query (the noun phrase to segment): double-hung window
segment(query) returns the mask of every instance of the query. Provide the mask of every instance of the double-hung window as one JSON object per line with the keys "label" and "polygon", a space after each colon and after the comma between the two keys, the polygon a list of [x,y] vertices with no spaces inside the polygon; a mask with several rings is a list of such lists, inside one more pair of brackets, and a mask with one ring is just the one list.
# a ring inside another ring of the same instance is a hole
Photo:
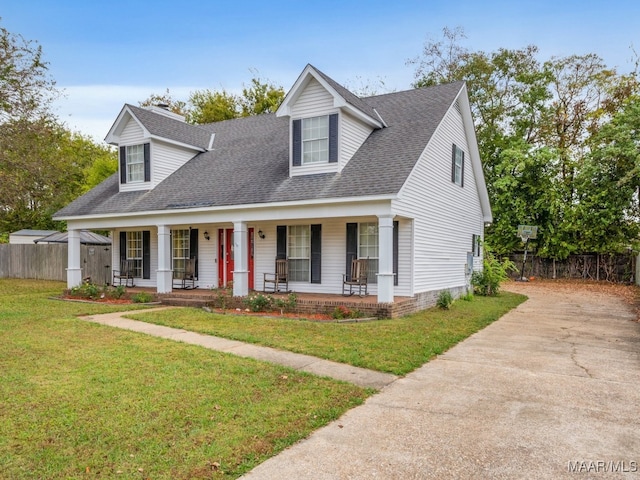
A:
{"label": "double-hung window", "polygon": [[310,266],[311,252],[310,229],[310,225],[295,225],[288,228],[287,250],[289,262],[289,281],[310,282]]}
{"label": "double-hung window", "polygon": [[142,182],[145,180],[144,169],[144,145],[132,145],[130,146],[126,146],[126,173],[127,183],[136,182]]}
{"label": "double-hung window", "polygon": [[143,248],[143,231],[132,231],[130,232],[126,232],[126,260],[135,260],[134,273],[134,277],[138,278],[142,278]]}
{"label": "double-hung window", "polygon": [[377,276],[379,265],[379,233],[378,224],[373,222],[369,222],[365,223],[360,223],[358,230],[358,258],[363,259],[368,259],[368,283],[377,283]]}
{"label": "double-hung window", "polygon": [[186,261],[189,257],[190,253],[190,231],[187,229],[178,229],[176,230],[172,230],[172,259],[174,272],[184,272]]}
{"label": "double-hung window", "polygon": [[319,117],[306,118],[302,120],[302,164],[324,163],[328,162],[329,154],[329,116],[321,116]]}
{"label": "double-hung window", "polygon": [[313,169],[324,164],[338,163],[338,113],[333,114],[292,120],[292,166],[297,167],[311,166]]}
{"label": "double-hung window", "polygon": [[462,187],[464,186],[464,151],[454,144],[452,148],[452,171],[451,178],[452,182]]}

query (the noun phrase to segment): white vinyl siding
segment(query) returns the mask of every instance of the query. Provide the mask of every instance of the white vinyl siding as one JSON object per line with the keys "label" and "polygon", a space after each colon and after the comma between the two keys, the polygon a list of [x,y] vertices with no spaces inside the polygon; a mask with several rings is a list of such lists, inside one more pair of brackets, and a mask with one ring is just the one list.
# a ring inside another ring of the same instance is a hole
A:
{"label": "white vinyl siding", "polygon": [[340,172],[372,132],[372,128],[359,120],[347,114],[342,114],[341,118],[339,135],[340,137],[339,166]]}
{"label": "white vinyl siding", "polygon": [[[448,288],[465,286],[468,280],[465,269],[467,254],[470,250],[472,234],[483,235],[483,217],[470,158],[465,154],[465,188],[461,188],[451,181],[452,155],[452,142],[465,151],[469,150],[460,112],[452,107],[431,139],[401,191],[398,199],[393,202],[394,211],[399,215],[413,218],[413,267],[415,274],[412,294]],[[477,257],[476,268],[481,262],[481,257]]]}
{"label": "white vinyl siding", "polygon": [[129,178],[126,184],[120,184],[120,191],[133,191],[142,189],[146,190],[156,186],[177,170],[192,158],[199,153],[195,150],[178,146],[165,142],[145,137],[143,130],[135,120],[129,119],[124,128],[120,136],[120,146],[141,145],[145,143],[150,143],[150,154],[151,182],[137,182],[129,183]]}
{"label": "white vinyl siding", "polygon": [[152,156],[151,160],[152,174],[152,188],[156,186],[177,170],[198,153],[193,150],[187,149],[159,141],[152,141]]}
{"label": "white vinyl siding", "polygon": [[[141,151],[143,149],[142,144],[149,142],[144,136],[143,130],[137,122],[130,118],[126,124],[120,136],[120,146],[140,146]],[[120,191],[127,191],[146,190],[150,188],[149,182],[143,182],[144,178],[144,165],[141,164],[142,175],[140,179],[135,181],[130,181],[129,172],[127,172],[127,183],[120,184]]]}
{"label": "white vinyl siding", "polygon": [[[291,119],[303,119],[328,115],[333,113],[337,113],[337,109],[333,106],[333,98],[321,85],[317,80],[312,79],[305,88],[296,101],[291,110]],[[338,171],[339,166],[339,162],[332,163],[324,162],[315,162],[291,168],[291,176],[334,172]],[[339,123],[339,128],[341,128],[340,120]]]}

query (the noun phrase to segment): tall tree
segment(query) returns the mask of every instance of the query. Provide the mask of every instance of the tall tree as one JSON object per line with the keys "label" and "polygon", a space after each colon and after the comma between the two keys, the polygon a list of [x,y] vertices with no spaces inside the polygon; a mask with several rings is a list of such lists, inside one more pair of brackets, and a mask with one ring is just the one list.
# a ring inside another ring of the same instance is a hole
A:
{"label": "tall tree", "polygon": [[208,90],[198,90],[191,93],[189,99],[189,103],[191,107],[187,118],[190,123],[201,124],[233,119],[239,117],[239,111],[238,98],[234,95],[228,93],[224,90],[220,91],[212,91]]}
{"label": "tall tree", "polygon": [[11,33],[3,27],[0,27],[0,121],[17,117],[33,117],[41,115],[46,112],[51,102],[58,94],[55,88],[55,82],[48,76],[47,63],[43,61],[42,48],[36,42],[26,40],[20,35]]}
{"label": "tall tree", "polygon": [[172,99],[168,89],[165,95],[152,95],[139,104],[143,106],[154,105],[158,103],[168,104],[170,110],[186,116],[188,123],[203,124],[226,120],[253,115],[275,112],[282,102],[285,95],[283,88],[272,83],[255,76],[248,85],[243,86],[242,94],[238,95],[228,92],[224,89],[220,90],[203,89],[191,92],[187,103]]}
{"label": "tall tree", "polygon": [[540,255],[560,259],[582,248],[585,243],[578,240],[577,233],[584,212],[577,208],[581,199],[587,198],[577,188],[585,188],[584,176],[594,169],[586,170],[585,159],[592,149],[589,141],[637,89],[637,75],[621,76],[606,67],[601,59],[593,54],[550,59],[543,62],[539,61],[537,47],[531,45],[521,49],[499,49],[494,52],[471,51],[461,45],[465,33],[460,29],[443,29],[443,40],[426,42],[421,57],[408,62],[416,66],[416,87],[458,80],[466,81],[477,133],[478,142],[494,214],[494,222],[487,232],[488,240],[498,253],[508,253],[517,248],[519,241],[515,236],[517,224],[534,224],[539,226],[538,246]]}
{"label": "tall tree", "polygon": [[161,105],[166,105],[168,109],[172,112],[186,117],[188,114],[188,108],[186,102],[174,98],[171,94],[169,89],[167,88],[165,92],[161,94],[152,94],[146,99],[138,103],[140,107],[145,107]]}

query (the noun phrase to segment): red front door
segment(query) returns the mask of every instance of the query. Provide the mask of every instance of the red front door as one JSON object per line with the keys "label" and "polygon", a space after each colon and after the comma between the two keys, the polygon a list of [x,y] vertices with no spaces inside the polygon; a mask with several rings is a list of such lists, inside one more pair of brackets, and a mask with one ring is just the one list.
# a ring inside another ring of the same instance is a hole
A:
{"label": "red front door", "polygon": [[[219,229],[218,239],[219,243],[218,268],[219,282],[220,287],[226,286],[233,281],[234,261],[234,248],[233,229]],[[251,291],[254,287],[254,276],[253,272],[254,264],[254,241],[253,228],[249,228],[248,231],[248,286]]]}

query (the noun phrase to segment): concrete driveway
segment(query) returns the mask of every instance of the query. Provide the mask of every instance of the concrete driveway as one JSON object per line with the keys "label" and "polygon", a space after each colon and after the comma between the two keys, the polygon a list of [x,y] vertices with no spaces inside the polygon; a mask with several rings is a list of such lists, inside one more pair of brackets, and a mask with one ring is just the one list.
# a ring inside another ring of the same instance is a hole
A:
{"label": "concrete driveway", "polygon": [[414,372],[386,387],[360,407],[354,409],[308,438],[260,465],[243,477],[248,480],[267,479],[483,479],[640,478],[640,326],[631,310],[617,297],[586,291],[557,290],[533,283],[510,285],[530,296],[529,300],[490,326]]}

